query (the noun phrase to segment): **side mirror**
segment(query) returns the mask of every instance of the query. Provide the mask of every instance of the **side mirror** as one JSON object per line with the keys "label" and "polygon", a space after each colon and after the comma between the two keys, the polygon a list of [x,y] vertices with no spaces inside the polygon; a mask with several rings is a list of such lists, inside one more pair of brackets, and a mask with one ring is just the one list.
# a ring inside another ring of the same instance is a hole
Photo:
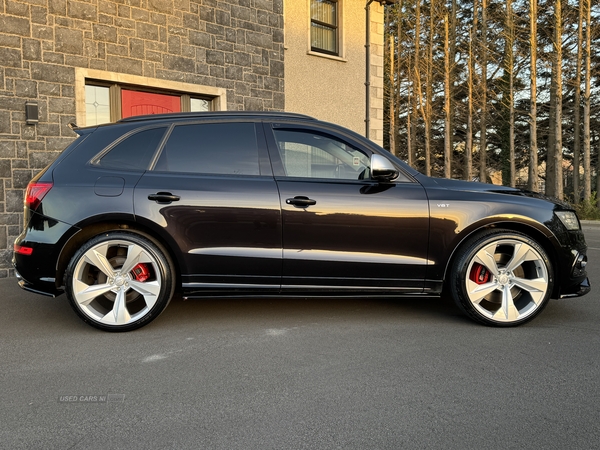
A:
{"label": "side mirror", "polygon": [[378,181],[387,182],[391,181],[399,176],[399,172],[389,160],[382,156],[377,154],[372,154],[370,160],[370,164],[371,178]]}

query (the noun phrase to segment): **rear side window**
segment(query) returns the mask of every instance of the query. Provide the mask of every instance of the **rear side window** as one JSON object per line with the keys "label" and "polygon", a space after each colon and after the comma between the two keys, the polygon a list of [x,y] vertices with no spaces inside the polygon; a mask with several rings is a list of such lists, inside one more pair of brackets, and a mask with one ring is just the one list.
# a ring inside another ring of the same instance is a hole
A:
{"label": "rear side window", "polygon": [[211,174],[246,175],[260,175],[257,139],[254,123],[211,123],[209,124],[196,124],[180,125],[175,127],[162,151],[154,169],[158,171],[181,172]]}
{"label": "rear side window", "polygon": [[102,167],[106,168],[132,170],[146,170],[166,130],[166,127],[162,127],[144,130],[131,135],[111,149],[107,154],[101,157],[97,164]]}

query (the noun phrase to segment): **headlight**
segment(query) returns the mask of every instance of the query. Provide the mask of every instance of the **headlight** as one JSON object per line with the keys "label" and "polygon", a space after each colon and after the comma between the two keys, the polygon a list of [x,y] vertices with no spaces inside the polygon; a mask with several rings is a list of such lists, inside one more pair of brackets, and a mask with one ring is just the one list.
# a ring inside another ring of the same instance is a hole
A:
{"label": "headlight", "polygon": [[579,221],[575,212],[571,211],[555,211],[556,216],[560,219],[564,226],[569,230],[579,230],[580,226]]}

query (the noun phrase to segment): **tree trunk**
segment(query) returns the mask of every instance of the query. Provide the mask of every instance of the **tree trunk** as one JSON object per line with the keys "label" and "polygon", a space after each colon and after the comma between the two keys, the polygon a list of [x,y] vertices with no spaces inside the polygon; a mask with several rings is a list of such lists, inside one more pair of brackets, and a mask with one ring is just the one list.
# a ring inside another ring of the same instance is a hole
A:
{"label": "tree trunk", "polygon": [[[586,0],[586,41],[585,64],[585,78],[583,118],[583,129],[584,127],[583,140],[584,168],[584,200],[590,201],[591,197],[591,147],[590,124],[591,73],[591,42],[592,38],[591,17],[591,0]],[[598,165],[596,169],[597,174],[600,174]],[[597,177],[600,181],[600,176]]]}
{"label": "tree trunk", "polygon": [[456,86],[456,75],[457,31],[457,17],[458,7],[457,0],[451,0],[451,7],[449,25],[449,56],[450,66],[449,70],[450,78],[450,88],[449,92],[450,102],[450,113],[449,122],[451,153],[452,164],[456,162],[454,159],[455,126],[456,118],[456,102],[455,98]]}
{"label": "tree trunk", "polygon": [[555,81],[556,75],[556,66],[553,60],[551,71],[549,110],[549,118],[548,131],[547,150],[546,171],[545,194],[551,197],[556,196],[555,165],[555,126],[554,126],[556,119],[556,85]]}
{"label": "tree trunk", "polygon": [[451,178],[452,174],[451,169],[452,147],[451,136],[452,136],[451,127],[451,100],[450,77],[450,63],[449,40],[449,29],[448,16],[446,13],[444,22],[445,26],[445,39],[444,43],[445,53],[445,126],[444,153],[444,178]]}
{"label": "tree trunk", "polygon": [[488,0],[482,0],[481,6],[482,10],[482,16],[481,57],[481,82],[480,86],[481,96],[480,140],[480,179],[482,183],[487,181],[486,159],[487,147],[487,44],[487,4]]}
{"label": "tree trunk", "polygon": [[555,195],[558,199],[563,200],[563,188],[564,184],[563,180],[562,153],[562,101],[563,97],[562,74],[562,0],[555,0],[555,51],[556,77],[555,81],[556,85],[556,92],[555,96],[556,100],[555,115],[555,176],[556,182]]}
{"label": "tree trunk", "polygon": [[473,0],[473,21],[469,36],[469,53],[468,76],[468,100],[467,123],[467,133],[465,147],[466,157],[465,172],[467,180],[472,180],[473,174],[473,148],[474,128],[473,124],[474,104],[474,87],[476,79],[476,59],[473,54],[473,40],[477,38],[479,2],[479,0]]}
{"label": "tree trunk", "polygon": [[426,74],[426,106],[426,117],[424,125],[425,127],[425,172],[427,176],[431,176],[432,172],[431,161],[431,148],[433,99],[433,57],[434,35],[434,12],[435,8],[434,4],[434,0],[431,0],[430,6],[429,29],[428,52]]}
{"label": "tree trunk", "polygon": [[[428,121],[428,116],[426,108],[423,105],[423,96],[421,83],[419,78],[418,73],[416,73],[417,90],[419,109],[421,113],[422,119],[426,125]],[[427,165],[428,161],[428,149],[427,145],[428,141],[427,136],[428,129],[425,125],[425,147],[426,151],[425,155],[426,167],[426,174],[429,175],[429,166]],[[418,69],[415,66],[415,73]]]}
{"label": "tree trunk", "polygon": [[583,48],[583,24],[584,4],[583,0],[579,0],[578,11],[578,23],[577,50],[576,69],[574,85],[574,122],[573,127],[574,137],[573,160],[573,201],[578,204],[580,200],[580,165],[581,143],[581,75]]}
{"label": "tree trunk", "polygon": [[465,148],[465,165],[463,175],[465,180],[472,180],[472,163],[473,141],[473,82],[474,62],[472,52],[473,29],[471,29],[469,35],[468,73],[468,87],[467,124]]}
{"label": "tree trunk", "polygon": [[412,102],[411,115],[412,121],[409,117],[408,132],[410,133],[409,154],[408,162],[412,167],[416,167],[416,161],[417,131],[416,127],[418,115],[418,110],[422,108],[420,78],[420,70],[419,66],[420,62],[420,46],[421,20],[420,1],[416,1],[415,12],[415,20],[414,49],[415,47],[413,70],[409,72],[413,77],[411,85],[412,87]]}
{"label": "tree trunk", "polygon": [[510,174],[510,186],[515,188],[516,184],[515,151],[515,122],[514,99],[514,32],[515,34],[512,5],[512,0],[506,0],[507,39],[507,68],[509,80],[509,90],[508,94],[509,110],[509,152]]}
{"label": "tree trunk", "polygon": [[530,0],[530,98],[530,152],[528,178],[528,189],[535,192],[539,191],[538,174],[538,157],[537,134],[537,0]]}

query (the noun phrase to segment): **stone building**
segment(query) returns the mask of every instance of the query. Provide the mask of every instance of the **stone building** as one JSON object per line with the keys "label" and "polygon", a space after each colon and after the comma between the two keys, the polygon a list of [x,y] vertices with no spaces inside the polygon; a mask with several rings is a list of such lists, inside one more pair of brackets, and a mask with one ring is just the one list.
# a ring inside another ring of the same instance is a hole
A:
{"label": "stone building", "polygon": [[[69,124],[82,126],[114,121],[130,115],[174,111],[229,110],[284,110],[304,113],[346,126],[365,134],[365,0],[6,0],[0,4],[0,277],[11,276],[12,243],[22,229],[23,196],[29,180],[56,157],[76,137]],[[370,137],[381,144],[383,137],[383,7],[375,1],[371,6],[371,78]]]}

